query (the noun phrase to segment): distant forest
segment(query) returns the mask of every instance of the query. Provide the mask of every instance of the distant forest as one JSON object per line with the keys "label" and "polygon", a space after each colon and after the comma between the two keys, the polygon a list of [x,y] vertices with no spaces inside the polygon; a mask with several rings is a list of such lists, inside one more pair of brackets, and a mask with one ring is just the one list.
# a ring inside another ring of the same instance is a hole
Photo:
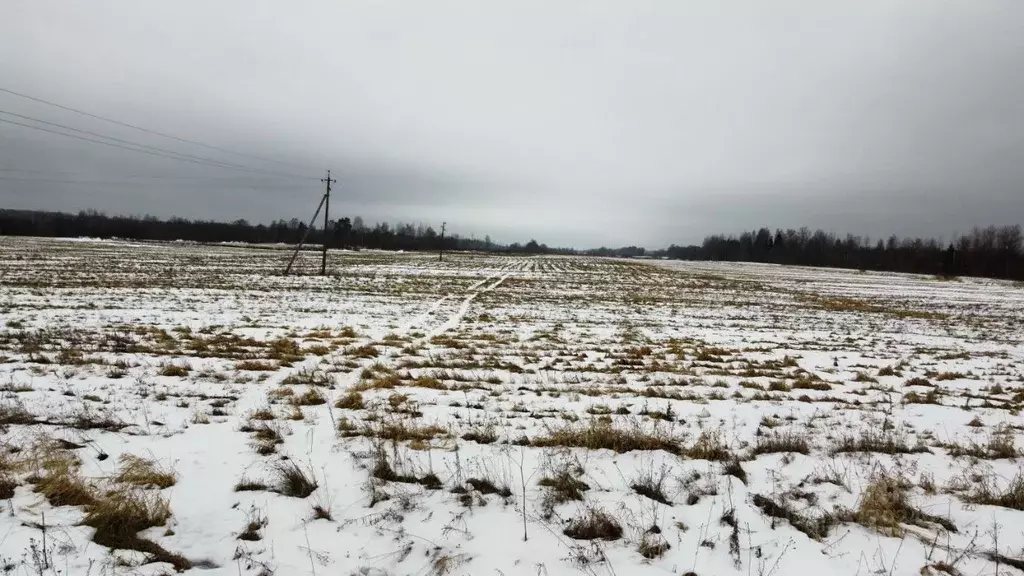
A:
{"label": "distant forest", "polygon": [[[326,233],[320,226],[310,230],[306,242],[312,244],[326,243],[333,248],[360,248],[416,251],[441,249],[535,254],[554,253],[620,257],[637,257],[754,262],[916,273],[946,276],[976,276],[1024,280],[1024,237],[1020,226],[978,228],[945,244],[933,239],[891,237],[875,241],[852,235],[840,236],[820,230],[812,232],[807,228],[771,231],[766,228],[733,236],[715,235],[705,238],[701,245],[678,246],[652,251],[641,247],[601,248],[583,251],[549,247],[534,240],[506,245],[494,243],[490,239],[464,238],[453,234],[442,237],[436,228],[421,225],[377,223],[370,227],[359,217],[330,220]],[[94,211],[84,211],[77,214],[0,209],[0,235],[115,238],[164,241],[183,240],[199,242],[298,243],[306,232],[307,224],[296,219],[275,221],[268,224],[252,224],[244,220],[221,222],[172,218],[164,220],[151,216],[110,216]]]}
{"label": "distant forest", "polygon": [[734,236],[715,235],[707,237],[700,246],[670,246],[667,250],[649,253],[654,256],[664,256],[677,259],[739,261],[905,272],[946,276],[977,276],[1024,280],[1024,251],[1021,226],[978,228],[945,244],[933,239],[890,238],[873,242],[867,239],[850,235],[842,237],[819,230],[812,232],[805,228],[798,230],[777,230],[774,234],[767,228]]}
{"label": "distant forest", "polygon": [[[95,211],[83,211],[76,214],[53,212],[14,210],[0,210],[0,235],[66,237],[118,238],[138,240],[166,241],[181,240],[209,243],[228,242],[298,244],[307,232],[307,224],[296,219],[275,221],[268,224],[252,224],[244,220],[224,222],[185,219],[176,217],[165,220],[152,216],[111,216]],[[422,250],[465,250],[534,253],[571,252],[551,248],[534,240],[506,245],[493,243],[488,236],[483,239],[463,238],[456,234],[447,234],[443,237],[432,226],[378,223],[368,227],[359,216],[329,221],[326,234],[322,227],[312,227],[305,243],[320,245],[326,241],[330,248],[360,248],[415,251]]]}

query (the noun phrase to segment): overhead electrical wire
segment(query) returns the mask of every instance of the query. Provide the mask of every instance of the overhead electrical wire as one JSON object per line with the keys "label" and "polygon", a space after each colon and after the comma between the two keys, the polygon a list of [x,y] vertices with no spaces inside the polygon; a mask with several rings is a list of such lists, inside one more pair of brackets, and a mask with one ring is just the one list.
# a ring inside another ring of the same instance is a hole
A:
{"label": "overhead electrical wire", "polygon": [[[55,130],[43,127],[0,118],[0,122],[19,126],[89,142],[146,154],[207,166],[230,169],[260,174],[315,180],[316,177],[285,174],[236,165],[222,163],[218,161],[186,156],[182,154],[141,144],[129,142],[131,146],[117,143],[126,141],[102,135],[98,136],[112,141],[101,140]],[[89,132],[57,125],[58,127],[88,134],[96,134]],[[50,125],[55,124],[44,121],[38,121]]]}
{"label": "overhead electrical wire", "polygon": [[197,180],[219,182],[237,182],[241,179],[248,179],[259,178],[260,182],[287,177],[269,176],[246,176],[242,175],[221,177],[213,176],[178,175],[150,174],[87,174],[72,172],[45,170],[16,168],[0,167],[0,172],[9,172],[31,174],[39,174],[47,177],[58,176],[66,176],[82,178],[99,178],[110,177],[155,180]]}
{"label": "overhead electrical wire", "polygon": [[320,169],[312,166],[277,160],[257,155],[235,151],[222,147],[212,145],[201,142],[180,137],[92,113],[5,88],[0,87],[1,92],[89,117],[106,122],[177,141],[194,145],[224,153],[251,158],[263,161],[305,169]]}
{"label": "overhead electrical wire", "polygon": [[0,110],[0,114],[11,116],[21,119],[46,125],[124,144],[175,156],[190,159],[219,167],[249,170],[270,174],[279,174],[284,177],[305,178],[312,178],[251,168],[247,166],[217,160],[209,159],[185,153],[123,139],[48,121],[33,117],[2,110]]}
{"label": "overhead electrical wire", "polygon": [[[191,189],[217,187],[223,189],[306,189],[306,187],[296,185],[266,184],[224,181],[219,179],[206,183],[202,182],[170,183],[162,183],[161,186],[178,189],[187,188]],[[84,185],[139,186],[147,185],[145,181],[84,180],[53,178],[31,178],[4,176],[0,176],[0,181],[32,182],[47,183],[58,183]]]}

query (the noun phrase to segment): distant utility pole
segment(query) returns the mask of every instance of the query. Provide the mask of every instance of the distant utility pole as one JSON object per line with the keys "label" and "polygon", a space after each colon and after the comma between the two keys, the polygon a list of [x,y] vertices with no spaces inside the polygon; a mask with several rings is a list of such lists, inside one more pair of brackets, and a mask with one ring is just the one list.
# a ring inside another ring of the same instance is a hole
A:
{"label": "distant utility pole", "polygon": [[[298,254],[305,242],[312,228],[321,209],[329,202],[330,186],[331,182],[336,181],[330,178],[330,172],[328,169],[328,174],[326,179],[320,181],[326,181],[327,185],[326,192],[322,198],[301,239],[291,257],[284,273],[286,275],[290,273]],[[324,240],[323,259],[321,274],[325,274],[326,262],[326,252],[327,246],[326,242],[327,226],[327,213],[325,212]]]}
{"label": "distant utility pole", "polygon": [[446,226],[446,222],[443,222],[440,236],[439,253],[439,262],[443,261],[444,236]]}
{"label": "distant utility pole", "polygon": [[327,170],[327,178],[320,180],[326,183],[326,190],[324,198],[325,211],[324,212],[324,233],[322,257],[321,270],[321,276],[326,275],[327,256],[328,246],[328,239],[330,235],[328,229],[329,207],[330,201],[331,183],[337,181],[331,179],[330,170]]}

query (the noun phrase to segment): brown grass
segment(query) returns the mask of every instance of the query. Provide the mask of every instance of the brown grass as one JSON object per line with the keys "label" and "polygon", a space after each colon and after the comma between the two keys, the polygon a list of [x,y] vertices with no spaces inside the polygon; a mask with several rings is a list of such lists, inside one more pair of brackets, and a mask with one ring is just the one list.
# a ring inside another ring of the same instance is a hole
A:
{"label": "brown grass", "polygon": [[239,540],[248,541],[257,541],[262,540],[262,535],[260,531],[267,525],[268,521],[267,517],[258,511],[254,511],[250,513],[245,526],[237,537]]}
{"label": "brown grass", "polygon": [[644,557],[650,559],[658,558],[664,555],[672,547],[664,537],[660,535],[660,528],[656,534],[653,530],[650,530],[643,535],[638,546],[638,552]]}
{"label": "brown grass", "polygon": [[169,552],[154,542],[138,536],[138,532],[153,527],[162,525],[172,516],[168,502],[158,494],[133,489],[113,492],[91,505],[87,506],[83,524],[94,528],[93,542],[114,549],[139,551],[149,555],[152,561],[170,563],[179,571],[187,570],[193,565],[188,559],[180,555]]}
{"label": "brown grass", "polygon": [[312,406],[325,404],[327,401],[326,397],[318,390],[314,388],[310,388],[303,394],[292,396],[291,403],[296,406]]}
{"label": "brown grass", "polygon": [[[804,516],[796,511],[791,504],[785,501],[778,502],[759,494],[753,494],[752,503],[768,516],[774,519],[781,519],[786,520],[795,529],[815,540],[822,540],[826,538],[833,527],[839,523],[839,518],[833,515],[826,514],[815,517]],[[775,523],[773,519],[772,525],[774,529]]]}
{"label": "brown grass", "polygon": [[162,366],[159,372],[160,376],[177,377],[188,377],[191,368],[186,365],[169,363]]}
{"label": "brown grass", "polygon": [[352,388],[353,391],[362,391],[378,389],[393,389],[403,385],[402,381],[397,375],[392,372],[383,374],[369,379],[363,379]]}
{"label": "brown grass", "polygon": [[167,488],[176,484],[177,476],[174,471],[163,467],[153,460],[147,459],[130,454],[125,454],[120,457],[121,471],[114,477],[115,481],[142,487],[153,486],[161,488]]}
{"label": "brown grass", "polygon": [[590,486],[584,482],[576,478],[568,471],[563,470],[554,475],[541,478],[538,482],[539,485],[549,488],[553,497],[554,503],[558,504],[573,500],[580,501],[584,499],[584,492],[589,490]]}
{"label": "brown grass", "polygon": [[260,491],[269,490],[270,487],[264,483],[264,482],[243,477],[238,481],[234,487],[234,491],[238,492],[247,491]]}
{"label": "brown grass", "polygon": [[47,447],[43,449],[55,451],[43,453],[42,472],[30,478],[35,485],[35,490],[44,495],[53,506],[83,506],[91,504],[97,500],[96,489],[87,483],[81,476],[79,472],[77,459],[54,448]]}
{"label": "brown grass", "polygon": [[637,423],[629,427],[616,426],[611,421],[599,418],[594,418],[584,425],[569,423],[557,428],[548,428],[547,435],[533,440],[532,445],[538,447],[576,447],[592,449],[606,449],[619,453],[641,450],[662,450],[674,454],[682,454],[681,439],[657,428],[650,432],[645,431]]}
{"label": "brown grass", "polygon": [[359,410],[363,409],[365,406],[363,395],[358,391],[352,390],[339,398],[335,403],[335,407],[340,409]]}
{"label": "brown grass", "polygon": [[357,358],[374,358],[378,357],[380,353],[373,345],[369,344],[353,348],[346,351],[347,355]]}
{"label": "brown grass", "polygon": [[887,535],[899,538],[903,533],[902,524],[912,524],[927,527],[931,524],[937,524],[951,532],[957,532],[956,526],[947,519],[926,514],[912,506],[908,492],[910,484],[902,479],[891,476],[880,474],[867,486],[853,515],[853,520],[867,527],[875,529]]}
{"label": "brown grass", "polygon": [[1024,475],[1017,474],[1009,483],[1005,489],[998,489],[990,478],[975,482],[971,484],[971,491],[964,497],[966,501],[975,504],[999,506],[1016,510],[1024,510]]}
{"label": "brown grass", "polygon": [[787,431],[758,436],[755,445],[751,451],[754,456],[771,453],[798,453],[806,455],[810,453],[810,447],[806,437],[798,434],[792,430]]}
{"label": "brown grass", "polygon": [[250,420],[267,421],[274,420],[276,417],[273,411],[269,407],[265,407],[253,411],[248,417]]}
{"label": "brown grass", "polygon": [[276,478],[276,482],[272,490],[285,496],[300,498],[305,498],[314,492],[318,486],[316,480],[312,477],[312,473],[293,461],[289,460],[281,460],[272,468]]}
{"label": "brown grass", "polygon": [[623,534],[623,529],[619,522],[607,512],[596,508],[591,508],[581,516],[574,519],[563,532],[567,536],[577,540],[619,540]]}
{"label": "brown grass", "polygon": [[480,444],[491,444],[497,441],[499,437],[497,432],[492,424],[485,425],[487,426],[478,427],[462,435],[462,439]]}
{"label": "brown grass", "polygon": [[269,361],[252,360],[243,360],[235,364],[234,369],[240,371],[276,371],[279,366]]}
{"label": "brown grass", "polygon": [[919,394],[915,391],[912,391],[904,395],[902,399],[903,403],[908,404],[931,404],[936,405],[941,404],[940,395],[937,388],[932,388],[923,394]]}
{"label": "brown grass", "polygon": [[905,439],[891,432],[878,431],[866,427],[859,436],[847,436],[837,440],[832,449],[832,453],[871,452],[890,454],[897,454],[926,453],[930,452],[925,446],[911,446],[906,443]]}
{"label": "brown grass", "polygon": [[408,384],[409,386],[423,388],[439,390],[444,390],[448,388],[438,379],[430,376],[420,376]]}
{"label": "brown grass", "polygon": [[635,493],[660,503],[671,506],[671,502],[665,491],[665,483],[668,477],[668,468],[664,466],[658,470],[647,469],[640,472],[632,481],[630,487]]}
{"label": "brown grass", "polygon": [[449,430],[437,425],[420,425],[413,422],[393,421],[371,427],[367,426],[363,431],[363,435],[393,441],[415,441],[426,442],[438,437],[449,436]]}
{"label": "brown grass", "polygon": [[735,458],[724,442],[720,431],[714,431],[704,430],[701,434],[693,446],[685,450],[685,455],[691,458],[714,461],[727,461]]}

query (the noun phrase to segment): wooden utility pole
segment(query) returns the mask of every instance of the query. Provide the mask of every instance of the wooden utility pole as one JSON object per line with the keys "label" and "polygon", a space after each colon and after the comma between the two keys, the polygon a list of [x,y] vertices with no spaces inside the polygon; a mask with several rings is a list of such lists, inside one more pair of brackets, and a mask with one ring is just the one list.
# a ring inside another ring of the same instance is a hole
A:
{"label": "wooden utility pole", "polygon": [[324,233],[322,257],[321,270],[321,275],[326,275],[327,256],[328,246],[328,239],[331,233],[328,229],[331,183],[336,180],[331,180],[330,170],[327,170],[327,178],[320,180],[326,183],[326,191],[324,197]]}
{"label": "wooden utility pole", "polygon": [[[328,170],[327,187],[327,191],[322,198],[301,239],[291,257],[284,273],[286,275],[290,273],[299,252],[307,239],[320,211],[328,200],[330,189],[330,173]],[[324,267],[326,260],[326,212],[325,214],[325,231],[324,254]],[[325,272],[322,269],[322,274]]]}
{"label": "wooden utility pole", "polygon": [[439,251],[439,262],[443,261],[444,236],[446,226],[446,222],[443,222],[440,236]]}

